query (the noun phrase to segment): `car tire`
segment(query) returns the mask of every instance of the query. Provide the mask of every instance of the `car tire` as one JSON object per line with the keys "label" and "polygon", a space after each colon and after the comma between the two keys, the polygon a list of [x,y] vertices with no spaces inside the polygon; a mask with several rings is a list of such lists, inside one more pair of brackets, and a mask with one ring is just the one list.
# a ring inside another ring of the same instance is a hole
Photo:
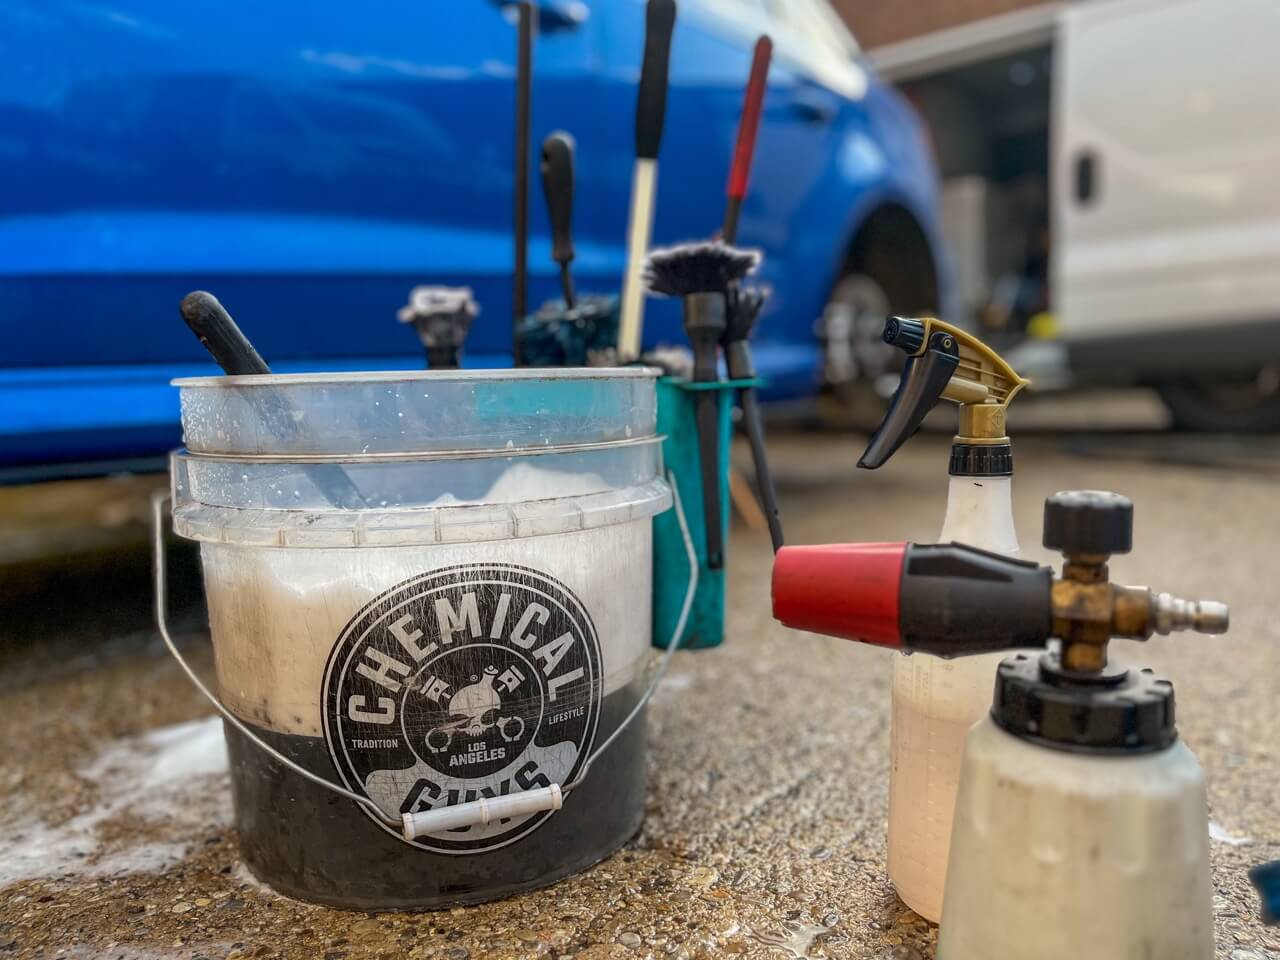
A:
{"label": "car tire", "polygon": [[876,379],[896,371],[899,364],[898,352],[881,340],[885,319],[891,312],[890,298],[878,280],[866,273],[852,272],[843,276],[835,286],[824,310],[818,332],[823,344],[824,401],[821,405],[822,420],[832,426],[845,427],[874,426],[883,414],[886,402],[875,391]]}
{"label": "car tire", "polygon": [[1210,381],[1199,379],[1184,379],[1158,384],[1157,389],[1172,416],[1175,428],[1194,432],[1257,433],[1280,432],[1280,376],[1274,368],[1268,368],[1251,377],[1232,381]]}

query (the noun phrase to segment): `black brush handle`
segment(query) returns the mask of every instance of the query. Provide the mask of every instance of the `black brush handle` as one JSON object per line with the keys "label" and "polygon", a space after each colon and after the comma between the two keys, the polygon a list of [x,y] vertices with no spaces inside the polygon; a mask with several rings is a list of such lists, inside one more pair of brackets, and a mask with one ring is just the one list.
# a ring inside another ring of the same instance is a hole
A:
{"label": "black brush handle", "polygon": [[724,560],[723,526],[721,499],[719,443],[719,407],[721,390],[702,390],[697,392],[695,416],[699,443],[706,541],[706,557],[707,567],[712,570],[722,569]]}
{"label": "black brush handle", "polygon": [[636,152],[638,158],[657,159],[662,137],[668,88],[670,47],[676,15],[676,0],[648,0],[646,11],[646,35],[637,102],[636,123]]}
{"label": "black brush handle", "polygon": [[574,192],[574,141],[568,133],[557,131],[547,136],[543,143],[540,169],[552,235],[552,259],[557,263],[563,265],[573,261],[575,254],[572,239],[572,216]]}
{"label": "black brush handle", "polygon": [[740,392],[740,403],[751,449],[758,487],[768,525],[773,548],[775,553],[785,545],[775,488],[768,459],[762,418],[757,400],[755,388],[747,387]]}
{"label": "black brush handle", "polygon": [[433,346],[426,347],[427,367],[432,370],[455,369],[460,368],[460,347],[452,344]]}
{"label": "black brush handle", "polygon": [[729,342],[724,347],[728,377],[732,380],[749,380],[755,378],[755,373],[748,342],[744,339]]}
{"label": "black brush handle", "polygon": [[512,340],[513,366],[523,366],[522,346],[519,335],[519,328],[527,311],[528,192],[530,140],[532,51],[533,35],[536,28],[536,7],[526,0],[517,4],[518,11],[514,181],[514,246]]}
{"label": "black brush handle", "polygon": [[726,302],[724,295],[717,292],[700,292],[687,295],[683,299],[685,332],[694,351],[694,382],[710,382],[718,379],[718,347],[727,325]]}
{"label": "black brush handle", "polygon": [[[180,308],[183,319],[227,375],[266,375],[271,373],[270,368],[215,296],[205,291],[194,291],[183,298]],[[346,509],[355,509],[366,505],[364,498],[344,469],[338,464],[314,464],[304,468],[307,474],[326,499],[334,506]],[[259,413],[267,418],[276,419],[285,424],[292,423],[292,418],[288,416],[289,408],[277,397],[277,403]]]}
{"label": "black brush handle", "polygon": [[193,291],[183,298],[180,308],[183,319],[222,370],[229,375],[271,374],[270,368],[217,299],[207,291]]}

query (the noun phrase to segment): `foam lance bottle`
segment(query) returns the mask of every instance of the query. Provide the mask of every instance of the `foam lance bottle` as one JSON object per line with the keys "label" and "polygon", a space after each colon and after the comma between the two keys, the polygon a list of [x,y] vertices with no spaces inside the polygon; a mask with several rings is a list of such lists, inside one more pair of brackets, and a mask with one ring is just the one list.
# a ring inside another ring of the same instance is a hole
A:
{"label": "foam lance bottle", "polygon": [[[959,428],[951,449],[948,497],[939,541],[958,541],[1012,557],[1020,552],[1011,509],[1012,457],[1005,416],[1007,405],[1026,383],[997,353],[971,335],[936,319],[889,318],[883,339],[909,353],[904,372],[887,414],[859,462],[860,468],[880,468],[913,433],[940,399],[960,404]],[[988,709],[992,679],[999,656],[977,657],[949,661],[930,656],[897,658],[893,674],[888,852],[889,874],[902,901],[935,924],[940,919],[954,800],[965,733]]]}
{"label": "foam lance bottle", "polygon": [[979,659],[993,650],[1048,647],[1048,653],[1021,652],[1001,662],[988,676],[988,709],[965,737],[937,955],[940,960],[1099,960],[1208,960],[1214,955],[1204,775],[1191,752],[1176,738],[1173,685],[1148,670],[1112,666],[1106,658],[1110,637],[1142,638],[1184,630],[1222,634],[1229,624],[1226,606],[1108,582],[1107,556],[1130,549],[1133,504],[1115,494],[1087,491],[1056,494],[1046,502],[1044,543],[1067,554],[1061,577],[1048,568],[959,544],[870,543],[783,548],[774,563],[774,615],[789,626],[962,661]]}

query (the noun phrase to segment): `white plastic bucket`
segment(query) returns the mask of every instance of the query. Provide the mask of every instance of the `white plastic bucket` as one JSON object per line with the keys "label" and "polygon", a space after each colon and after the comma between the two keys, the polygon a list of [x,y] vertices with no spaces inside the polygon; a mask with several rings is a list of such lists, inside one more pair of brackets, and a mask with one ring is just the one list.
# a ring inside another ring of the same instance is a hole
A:
{"label": "white plastic bucket", "polygon": [[288,770],[228,724],[237,822],[244,860],[258,877],[290,896],[361,909],[432,907],[488,899],[550,882],[597,861],[625,842],[640,825],[644,804],[644,717],[628,727],[556,813],[548,810],[405,840],[389,823],[402,815],[571,782],[592,752],[640,700],[650,651],[651,517],[671,504],[655,432],[655,372],[636,368],[224,377],[179,380],[186,448],[172,457],[174,529],[200,544],[221,699],[252,732],[301,766],[375,802],[382,818]]}

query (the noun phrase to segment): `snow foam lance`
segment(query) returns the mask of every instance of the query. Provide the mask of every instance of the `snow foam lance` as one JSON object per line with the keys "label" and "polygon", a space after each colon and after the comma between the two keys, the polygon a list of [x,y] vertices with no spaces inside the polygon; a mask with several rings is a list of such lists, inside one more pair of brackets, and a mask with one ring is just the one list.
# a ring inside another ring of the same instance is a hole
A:
{"label": "snow foam lance", "polygon": [[1003,661],[988,679],[988,711],[965,737],[938,948],[938,960],[1122,960],[1143,955],[1168,960],[1208,960],[1214,953],[1204,777],[1192,753],[1176,738],[1173,685],[1150,670],[1109,665],[1106,648],[1111,637],[1138,639],[1183,630],[1220,634],[1228,628],[1227,606],[1109,582],[1107,559],[1131,548],[1132,505],[1124,496],[1096,491],[1058,493],[1045,502],[1044,545],[1067,555],[1060,578],[1052,569],[962,544],[873,543],[784,548],[776,557],[773,581],[774,615],[788,626],[944,657],[962,657],[1003,649],[1050,647],[1047,653],[1023,652]]}
{"label": "snow foam lance", "polygon": [[[1020,553],[1011,508],[1012,454],[1006,427],[1006,407],[1027,383],[994,350],[964,331],[936,319],[890,318],[885,325],[884,340],[908,353],[903,375],[885,417],[858,463],[861,468],[880,468],[915,431],[942,398],[959,404],[959,427],[951,449],[948,497],[939,540],[961,542],[1011,557]],[[896,659],[893,677],[888,852],[888,872],[902,901],[935,924],[940,920],[953,806],[966,730],[986,712],[998,656],[945,660],[927,656]],[[991,650],[1004,649],[1000,636],[991,636]]]}

